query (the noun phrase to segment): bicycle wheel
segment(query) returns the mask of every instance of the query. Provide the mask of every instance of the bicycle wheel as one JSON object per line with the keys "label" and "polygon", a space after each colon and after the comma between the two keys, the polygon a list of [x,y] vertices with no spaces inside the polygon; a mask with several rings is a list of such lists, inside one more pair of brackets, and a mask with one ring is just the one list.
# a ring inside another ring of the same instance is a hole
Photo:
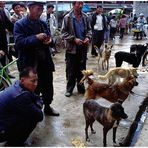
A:
{"label": "bicycle wheel", "polygon": [[146,66],[148,63],[148,51],[146,52],[145,53],[142,60],[142,66]]}
{"label": "bicycle wheel", "polygon": [[0,76],[0,91],[4,90],[5,88],[9,87],[9,84],[6,79],[2,76]]}

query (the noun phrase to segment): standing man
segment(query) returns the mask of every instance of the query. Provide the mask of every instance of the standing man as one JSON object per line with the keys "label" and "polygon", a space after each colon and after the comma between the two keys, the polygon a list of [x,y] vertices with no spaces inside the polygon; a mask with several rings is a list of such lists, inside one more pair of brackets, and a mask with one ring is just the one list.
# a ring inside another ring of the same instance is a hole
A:
{"label": "standing man", "polygon": [[44,109],[44,113],[51,116],[59,116],[59,113],[54,110],[50,105],[52,103],[53,97],[53,77],[54,65],[49,49],[49,45],[50,47],[52,41],[50,35],[50,34],[47,28],[46,22],[40,20],[40,17],[43,11],[43,2],[37,2],[33,1],[28,3],[29,13],[27,16],[20,20],[15,23],[14,30],[15,47],[17,52],[18,52],[18,70],[21,71],[26,67],[30,66],[35,68],[37,69],[38,79],[38,84],[36,92],[38,94],[42,94],[43,101],[45,106]]}
{"label": "standing man", "polygon": [[4,12],[4,7],[2,7],[3,2],[0,2],[0,58],[1,56],[0,61],[3,67],[4,66],[6,65],[6,57],[8,54],[7,38],[6,35],[7,31],[6,33],[6,29],[11,32],[13,32],[13,23],[11,23],[11,22],[6,15],[5,10]]}
{"label": "standing man", "polygon": [[[92,17],[92,21],[91,25],[92,27],[93,37],[92,44],[97,46],[99,51],[98,51],[101,55],[102,50],[101,52],[100,48],[104,41],[104,34],[106,30],[107,32],[107,24],[105,16],[103,13],[103,9],[101,5],[98,5],[95,13],[94,13]],[[96,48],[92,48],[91,54],[96,56],[98,55],[96,50],[94,49]]]}
{"label": "standing man", "polygon": [[38,122],[43,120],[43,116],[42,109],[43,103],[41,99],[36,95],[35,96],[34,91],[36,88],[38,79],[37,75],[36,70],[31,68],[32,67],[26,67],[20,74],[20,80],[15,82],[13,85],[5,89],[4,91],[0,92],[0,142],[8,141],[7,142],[7,146],[24,146],[24,143],[30,134],[34,129],[36,126]]}
{"label": "standing man", "polygon": [[46,20],[49,31],[50,29],[51,36],[53,40],[53,48],[51,48],[51,51],[54,56],[55,52],[57,52],[56,47],[56,39],[54,35],[55,35],[55,31],[57,27],[57,22],[55,17],[53,13],[54,7],[54,6],[50,4],[48,5],[47,6],[47,19]]}
{"label": "standing man", "polygon": [[50,30],[51,34],[51,36],[54,36],[55,30],[56,30],[57,22],[55,17],[53,13],[54,7],[54,6],[50,4],[48,5],[47,6],[47,18],[46,22],[47,20],[47,25]]}
{"label": "standing man", "polygon": [[125,14],[123,14],[120,19],[118,25],[118,26],[120,30],[120,38],[122,41],[124,34],[127,23],[127,19]]}
{"label": "standing man", "polygon": [[10,16],[11,17],[10,13],[5,7],[6,1],[0,1],[0,9],[3,9],[8,19],[10,20]]}
{"label": "standing man", "polygon": [[86,69],[86,65],[87,53],[88,45],[90,41],[91,37],[91,29],[88,17],[85,13],[82,12],[83,2],[79,1],[74,1],[73,4],[73,10],[68,13],[64,18],[62,25],[62,36],[64,40],[65,38],[66,44],[66,48],[67,46],[66,53],[66,73],[67,83],[65,96],[68,97],[70,97],[71,96],[76,83],[77,81],[77,88],[78,92],[83,94],[85,91],[85,89],[84,84],[80,85],[79,83],[83,76],[81,72],[81,71]]}

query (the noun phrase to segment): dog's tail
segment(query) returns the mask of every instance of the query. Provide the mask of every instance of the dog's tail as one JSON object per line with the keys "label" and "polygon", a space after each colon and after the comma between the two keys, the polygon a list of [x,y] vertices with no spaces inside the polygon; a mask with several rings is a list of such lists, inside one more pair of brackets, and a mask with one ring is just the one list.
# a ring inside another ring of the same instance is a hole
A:
{"label": "dog's tail", "polygon": [[83,77],[79,83],[81,86],[82,82],[83,84],[86,79],[88,80],[91,79],[87,77],[90,76],[94,74],[93,70],[84,70],[82,71]]}

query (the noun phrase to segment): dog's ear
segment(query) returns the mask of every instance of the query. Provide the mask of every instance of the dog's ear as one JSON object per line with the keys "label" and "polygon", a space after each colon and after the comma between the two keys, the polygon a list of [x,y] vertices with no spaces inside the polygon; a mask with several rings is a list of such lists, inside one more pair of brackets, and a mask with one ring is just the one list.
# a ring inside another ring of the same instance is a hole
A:
{"label": "dog's ear", "polygon": [[138,70],[138,68],[132,67],[128,69],[132,70]]}
{"label": "dog's ear", "polygon": [[121,104],[124,102],[120,99],[118,99],[117,102]]}
{"label": "dog's ear", "polygon": [[109,47],[112,48],[114,46],[112,45]]}

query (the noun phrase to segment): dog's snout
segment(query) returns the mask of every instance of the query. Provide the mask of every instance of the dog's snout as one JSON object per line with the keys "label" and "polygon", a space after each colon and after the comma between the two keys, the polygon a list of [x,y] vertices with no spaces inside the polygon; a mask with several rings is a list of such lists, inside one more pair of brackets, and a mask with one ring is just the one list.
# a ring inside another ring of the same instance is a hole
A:
{"label": "dog's snout", "polygon": [[123,119],[127,119],[128,117],[128,116],[125,112],[122,117]]}
{"label": "dog's snout", "polygon": [[138,86],[139,83],[136,81],[135,84],[135,86]]}

